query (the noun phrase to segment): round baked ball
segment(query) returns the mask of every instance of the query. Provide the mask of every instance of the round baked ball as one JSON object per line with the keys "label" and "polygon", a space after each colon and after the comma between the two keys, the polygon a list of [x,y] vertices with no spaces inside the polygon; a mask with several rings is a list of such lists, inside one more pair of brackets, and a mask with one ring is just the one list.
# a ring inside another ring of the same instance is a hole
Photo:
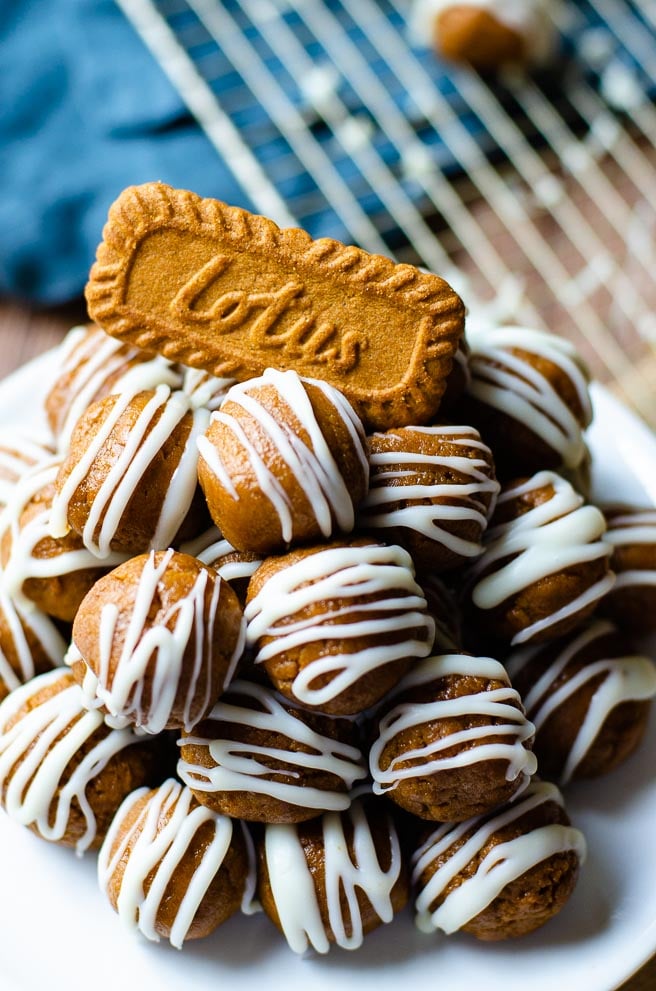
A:
{"label": "round baked ball", "polygon": [[506,663],[512,681],[524,700],[528,716],[535,725],[536,735],[534,748],[538,757],[540,772],[565,784],[574,779],[599,776],[613,770],[635,751],[644,735],[653,697],[656,693],[656,667],[650,658],[637,655],[612,623],[596,619],[569,636],[548,645],[520,649],[512,653]]}
{"label": "round baked ball", "polygon": [[173,779],[168,779],[156,789],[140,788],[127,797],[115,815],[99,854],[98,876],[101,889],[125,926],[153,941],[167,940],[180,950],[185,940],[205,937],[238,911],[247,889],[253,882],[242,826],[200,805],[189,790]]}
{"label": "round baked ball", "polygon": [[554,50],[555,32],[553,24],[549,17],[547,0],[523,0],[519,3],[502,0],[420,0],[418,6],[427,30],[423,37],[432,37],[434,48],[441,57],[457,63],[465,63],[482,72],[490,72],[508,65],[543,63]]}
{"label": "round baked ball", "polygon": [[26,474],[53,457],[54,451],[48,442],[40,438],[13,429],[0,432],[0,506],[5,505],[12,497],[19,481]]}
{"label": "round baked ball", "polygon": [[26,683],[36,675],[52,669],[63,662],[66,646],[63,637],[51,619],[37,608],[13,601],[0,584],[0,700],[20,685]]}
{"label": "round baked ball", "polygon": [[482,537],[489,513],[499,489],[495,476],[492,454],[475,429],[465,426],[436,425],[424,427],[405,427],[374,434],[369,438],[370,456],[370,488],[357,517],[363,529],[372,531],[390,543],[397,543],[409,550],[418,571],[436,574],[458,566],[482,552]]}
{"label": "round baked ball", "polygon": [[231,378],[214,376],[203,370],[185,367],[183,375],[182,391],[189,396],[194,407],[201,406],[211,411],[218,409],[225,398],[230,387],[235,384],[235,380]]}
{"label": "round baked ball", "polygon": [[324,811],[340,811],[348,808],[351,800],[349,792],[356,780],[366,777],[365,763],[360,749],[353,744],[355,733],[352,721],[324,716],[293,705],[266,686],[237,680],[219,700],[208,717],[180,740],[181,756],[176,773],[189,786],[202,804],[232,817],[259,822],[302,822]]}
{"label": "round baked ball", "polygon": [[40,675],[11,692],[0,705],[0,803],[12,819],[30,828],[44,839],[75,848],[78,853],[99,847],[116,810],[129,792],[151,781],[156,775],[160,756],[157,744],[144,742],[129,729],[112,729],[105,724],[100,712],[86,710],[80,689],[69,670],[57,669]]}
{"label": "round baked ball", "polygon": [[471,379],[466,399],[461,405],[461,415],[478,428],[494,452],[498,477],[508,479],[546,469],[576,469],[585,460],[586,450],[583,432],[592,420],[592,409],[588,390],[589,373],[580,355],[570,342],[553,334],[528,328],[487,326],[481,323],[469,334]]}
{"label": "round baked ball", "polygon": [[239,550],[265,554],[286,549],[291,544],[326,538],[353,530],[355,508],[367,492],[368,464],[364,430],[355,412],[339,391],[322,381],[301,378],[293,371],[280,372],[268,368],[263,376],[232,387],[198,444],[201,455],[198,466],[199,477],[212,518],[226,539]]}
{"label": "round baked ball", "polygon": [[617,506],[603,509],[608,528],[603,539],[613,547],[610,563],[616,574],[616,582],[601,604],[601,611],[615,621],[618,625],[634,634],[646,634],[656,631],[656,509],[644,509],[627,506]]}
{"label": "round baked ball", "polygon": [[247,622],[247,643],[256,649],[255,662],[263,665],[274,686],[290,700],[337,716],[359,713],[377,702],[399,681],[411,661],[430,654],[434,637],[434,622],[427,611],[426,599],[415,580],[411,558],[403,548],[355,541],[295,550],[287,554],[267,559],[250,581],[245,615]]}
{"label": "round baked ball", "polygon": [[181,374],[165,359],[129,345],[123,344],[108,335],[98,326],[94,324],[72,328],[57,351],[58,373],[45,399],[45,410],[48,422],[61,450],[67,449],[75,424],[90,405],[110,394],[128,389],[136,392],[152,389],[163,383],[177,388],[181,381]]}
{"label": "round baked ball", "polygon": [[481,634],[513,644],[545,641],[565,634],[589,616],[613,584],[615,577],[608,564],[610,546],[602,540],[606,525],[602,513],[595,507],[583,504],[583,499],[562,476],[543,470],[527,480],[512,481],[502,488],[485,540],[485,551],[468,573],[469,618]]}
{"label": "round baked ball", "polygon": [[195,557],[218,572],[222,579],[228,582],[235,592],[241,604],[245,603],[249,581],[262,562],[261,556],[253,552],[236,550],[227,540],[223,539],[217,527],[212,526],[197,538],[181,545],[180,550]]}
{"label": "round baked ball", "polygon": [[370,752],[369,764],[374,794],[384,794],[413,815],[433,821],[456,822],[481,814],[507,801],[524,789],[538,766],[531,749],[535,729],[525,716],[520,696],[512,687],[503,666],[492,658],[450,654],[431,657],[417,663],[405,676],[376,716],[377,730]]}
{"label": "round baked ball", "polygon": [[299,825],[283,824],[267,824],[259,849],[258,895],[264,911],[281,932],[294,952],[303,953],[310,948],[320,953],[327,953],[332,943],[350,950],[361,947],[365,935],[384,923],[388,923],[407,903],[409,893],[406,871],[396,830],[392,818],[383,805],[371,800],[366,803],[358,799],[343,813],[333,812]]}
{"label": "round baked ball", "polygon": [[77,678],[82,684],[88,706],[102,706],[112,718],[129,722],[153,735],[165,729],[192,729],[210,710],[231,679],[243,649],[244,627],[241,607],[229,586],[211,569],[190,556],[171,550],[134,557],[98,581],[83,601],[73,623],[73,642],[84,663],[73,666]]}
{"label": "round baked ball", "polygon": [[444,824],[427,834],[413,856],[413,881],[416,892],[416,924],[421,931],[429,933],[439,930],[449,934],[462,929],[484,941],[496,941],[526,935],[540,927],[561,910],[573,892],[586,851],[585,839],[580,831],[571,827],[563,806],[562,797],[556,786],[534,779],[521,796],[502,807],[459,824]]}
{"label": "round baked ball", "polygon": [[191,508],[197,487],[197,439],[206,427],[210,414],[202,408],[193,409],[189,398],[181,392],[172,393],[168,385],[162,385],[153,390],[136,392],[128,388],[91,405],[76,424],[68,453],[57,476],[50,527],[53,536],[64,537],[71,529],[81,536],[85,546],[99,559],[105,559],[113,550],[136,555],[150,548],[161,550],[173,544]]}
{"label": "round baked ball", "polygon": [[15,490],[4,512],[5,527],[0,543],[3,571],[3,586],[14,601],[25,604],[29,601],[48,615],[67,622],[72,622],[82,600],[93,584],[113,566],[125,560],[125,554],[113,553],[102,562],[84,546],[81,538],[72,531],[61,537],[51,537],[50,523],[53,500],[55,496],[55,481],[60,464],[59,459],[54,458],[26,474]]}

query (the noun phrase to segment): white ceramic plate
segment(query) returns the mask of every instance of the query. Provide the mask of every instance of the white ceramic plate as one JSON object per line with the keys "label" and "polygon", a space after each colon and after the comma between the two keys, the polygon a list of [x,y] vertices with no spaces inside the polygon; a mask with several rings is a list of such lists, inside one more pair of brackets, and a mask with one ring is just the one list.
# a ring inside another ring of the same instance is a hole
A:
{"label": "white ceramic plate", "polygon": [[[334,949],[325,957],[296,958],[264,916],[232,918],[209,939],[189,943],[181,953],[167,944],[153,945],[124,930],[96,887],[94,855],[79,860],[68,850],[47,844],[0,815],[0,877],[3,909],[0,918],[0,988],[4,991],[114,991],[121,986],[149,991],[251,991],[284,986],[286,991],[400,991],[555,991],[612,991],[656,952],[656,776],[653,771],[656,748],[656,718],[639,753],[615,773],[599,781],[573,787],[566,793],[571,817],[588,837],[589,857],[573,898],[561,915],[533,936],[503,944],[482,945],[469,936],[425,936],[415,931],[410,911],[368,936],[362,949],[353,953]],[[597,386],[594,391],[596,418],[589,435],[594,458],[594,493],[601,499],[622,498],[648,504],[656,501],[656,438],[608,393]],[[19,431],[38,416],[40,397],[53,365],[48,353],[0,384],[0,427],[15,425]]]}

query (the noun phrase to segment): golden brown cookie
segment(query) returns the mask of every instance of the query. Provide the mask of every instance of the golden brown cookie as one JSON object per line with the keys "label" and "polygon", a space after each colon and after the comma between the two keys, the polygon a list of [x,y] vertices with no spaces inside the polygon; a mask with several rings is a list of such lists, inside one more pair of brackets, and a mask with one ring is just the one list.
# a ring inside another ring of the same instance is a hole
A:
{"label": "golden brown cookie", "polygon": [[656,509],[631,506],[604,507],[604,513],[608,528],[604,538],[612,547],[611,566],[616,573],[615,585],[601,603],[601,611],[612,619],[623,629],[633,635],[650,633],[656,631]]}
{"label": "golden brown cookie", "polygon": [[299,229],[279,229],[271,220],[159,183],[127,188],[111,208],[86,291],[90,315],[112,336],[217,376],[231,376],[240,381],[261,375],[266,368],[294,369],[304,376],[322,379],[341,389],[370,429],[384,429],[398,425],[427,422],[437,410],[463,327],[464,312],[461,300],[444,279],[328,239],[315,240]]}

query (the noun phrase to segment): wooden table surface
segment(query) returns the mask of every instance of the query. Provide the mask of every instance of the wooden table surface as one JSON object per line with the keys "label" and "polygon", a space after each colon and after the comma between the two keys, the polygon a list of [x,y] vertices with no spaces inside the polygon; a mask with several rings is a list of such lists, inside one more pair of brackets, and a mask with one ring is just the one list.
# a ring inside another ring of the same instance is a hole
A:
{"label": "wooden table surface", "polygon": [[[70,327],[85,320],[84,308],[82,302],[62,310],[39,312],[20,305],[0,300],[0,379],[31,358],[59,342]],[[620,991],[656,991],[656,956],[643,969],[623,985]],[[563,980],[562,991],[568,991],[566,984]]]}

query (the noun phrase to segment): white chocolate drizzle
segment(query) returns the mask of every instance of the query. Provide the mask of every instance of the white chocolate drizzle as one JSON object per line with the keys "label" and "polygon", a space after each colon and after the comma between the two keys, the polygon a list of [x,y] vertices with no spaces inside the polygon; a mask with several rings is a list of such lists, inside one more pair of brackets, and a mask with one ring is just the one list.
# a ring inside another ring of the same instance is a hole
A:
{"label": "white chocolate drizzle", "polygon": [[[273,640],[259,647],[255,659],[257,664],[310,643],[363,640],[362,648],[351,653],[326,653],[299,671],[292,685],[293,695],[303,703],[318,706],[337,697],[365,675],[379,667],[399,660],[426,656],[431,652],[435,631],[434,619],[426,612],[426,599],[415,580],[411,557],[399,546],[364,545],[320,550],[275,573],[246,607],[247,643],[252,646],[266,636]],[[290,622],[285,621],[307,607],[320,609],[315,616]],[[311,685],[320,675],[331,674],[331,680],[320,689]],[[377,642],[386,635],[409,632],[390,644]],[[374,602],[362,603],[361,598],[376,595]]]}
{"label": "white chocolate drizzle", "polygon": [[138,740],[129,729],[104,729],[103,733],[68,776],[67,782],[61,783],[80,750],[95,733],[104,726],[100,712],[85,709],[80,688],[74,682],[33,708],[7,730],[7,723],[35,693],[62,679],[70,680],[70,672],[57,669],[40,675],[14,690],[0,705],[0,790],[4,795],[3,804],[10,817],[23,825],[34,825],[43,838],[57,842],[64,837],[70,818],[72,804],[76,805],[84,817],[86,828],[76,844],[76,853],[81,854],[93,844],[97,833],[96,817],[86,794],[87,786],[106,766],[113,756]]}
{"label": "white chocolate drizzle", "polygon": [[[573,852],[582,863],[585,858],[586,846],[583,834],[573,827],[555,823],[536,827],[510,840],[495,844],[482,859],[475,873],[445,895],[447,889],[471,860],[478,856],[495,833],[547,802],[557,802],[562,808],[563,798],[556,786],[534,779],[520,797],[513,800],[494,814],[475,817],[462,823],[440,825],[413,855],[413,882],[417,884],[425,870],[467,834],[472,832],[459,849],[440,866],[420,890],[416,900],[416,925],[423,932],[430,933],[438,929],[448,934],[458,931],[488,907],[507,885],[548,858],[559,853]],[[435,909],[431,908],[438,900],[442,901]]]}
{"label": "white chocolate drizzle", "polygon": [[[234,548],[227,540],[223,539],[220,532],[216,526],[212,526],[203,534],[194,540],[181,545],[180,550],[195,557],[203,563],[214,568],[223,579],[230,583],[237,581],[251,578],[263,561],[259,559],[251,560],[249,555],[245,556]],[[234,559],[225,562],[226,557],[234,555]]]}
{"label": "white chocolate drizzle", "polygon": [[[386,815],[389,845],[384,849],[390,860],[388,869],[383,869],[366,814],[361,801],[354,801],[346,813],[325,813],[321,818],[324,853],[325,884],[328,924],[337,945],[350,951],[362,945],[364,936],[362,914],[357,899],[357,889],[361,890],[382,923],[389,923],[393,917],[392,891],[401,874],[401,856],[398,838],[390,818]],[[330,938],[322,921],[319,899],[296,826],[269,824],[265,833],[265,854],[271,889],[283,932],[292,951],[302,954],[310,947],[320,953],[327,953],[330,947]],[[349,849],[345,827],[347,820],[352,829],[352,854]],[[342,895],[348,907],[345,913],[341,906]]]}
{"label": "white chocolate drizzle", "polygon": [[[504,667],[495,659],[456,654],[428,657],[415,665],[394,690],[394,698],[419,686],[426,686],[427,696],[424,702],[404,702],[393,706],[380,718],[378,736],[371,747],[369,761],[374,793],[379,795],[396,788],[402,780],[432,775],[448,769],[470,766],[483,761],[499,760],[507,762],[506,780],[518,782],[518,791],[525,787],[537,768],[537,759],[525,745],[534,735],[534,727],[525,716],[519,695],[512,687]],[[437,738],[423,746],[400,752],[384,770],[380,762],[385,747],[400,733],[437,721],[483,716],[487,721],[483,725],[470,727]],[[429,687],[440,679],[455,678],[473,677],[502,682],[504,687],[456,697],[434,699]],[[442,753],[455,747],[459,748],[457,753],[447,757]],[[498,736],[504,739],[493,742],[485,742]]]}
{"label": "white chocolate drizzle", "polygon": [[[550,486],[554,489],[551,498],[507,522],[489,528],[486,535],[484,553],[472,567],[470,573],[473,579],[499,562],[505,562],[474,583],[471,594],[474,604],[481,610],[493,609],[541,579],[582,563],[595,561],[610,554],[610,546],[601,539],[606,529],[604,517],[596,507],[583,504],[583,499],[565,479],[551,471],[541,471],[526,481],[501,491],[497,505],[501,506],[534,491]],[[602,597],[613,585],[616,576],[611,571],[561,609],[520,632],[512,640],[513,644],[523,642],[540,630],[546,629]]]}
{"label": "white chocolate drizzle", "polygon": [[[84,545],[99,559],[105,559],[111,554],[111,545],[130,501],[139,487],[150,464],[187,414],[192,411],[192,425],[179,461],[171,478],[168,490],[162,505],[157,527],[149,546],[154,549],[163,549],[171,544],[190,507],[196,489],[197,477],[197,459],[196,440],[206,427],[210,414],[203,408],[193,410],[189,398],[180,392],[172,393],[168,384],[157,385],[130,430],[121,451],[95,495],[82,534]],[[51,536],[62,537],[69,533],[68,512],[69,504],[133,399],[143,390],[127,389],[117,395],[114,404],[53,500],[50,527]]]}
{"label": "white chocolate drizzle", "polygon": [[[602,681],[595,691],[565,762],[560,778],[561,785],[568,783],[593,745],[613,709],[625,701],[646,701],[656,696],[656,667],[649,657],[632,654],[607,656],[604,640],[618,631],[609,621],[596,620],[582,631],[560,643],[549,665],[524,696],[524,702],[528,716],[534,722],[538,738],[541,729],[555,712],[591,681],[603,677]],[[540,655],[554,648],[538,647],[525,648],[512,654],[506,664],[510,677],[513,678]],[[590,647],[598,641],[597,658],[587,662],[554,690],[553,687],[571,665],[577,665],[579,655]]]}
{"label": "white chocolate drizzle", "polygon": [[[491,514],[500,484],[491,476],[491,453],[471,426],[450,426],[408,427],[411,433],[421,433],[458,447],[478,449],[482,456],[478,457],[422,453],[408,450],[372,451],[370,455],[371,474],[369,491],[361,506],[361,523],[368,528],[408,528],[441,545],[453,553],[466,558],[477,556],[482,550],[481,540],[469,540],[448,531],[442,524],[474,523],[482,536],[488,521],[484,497],[489,496]],[[417,475],[442,469],[465,477],[467,481],[448,481],[432,484],[417,479]],[[392,435],[403,437],[405,433],[390,431]],[[412,501],[410,505],[398,506],[398,503]]]}
{"label": "white chocolate drizzle", "polygon": [[[115,816],[99,853],[98,864],[98,878],[101,890],[109,896],[113,877],[123,860],[124,866],[116,907],[121,922],[129,929],[139,932],[149,940],[159,942],[158,915],[169,886],[175,883],[176,869],[189,850],[196,848],[195,839],[198,830],[207,823],[213,824],[213,833],[210,841],[203,844],[201,855],[178,907],[170,931],[169,940],[174,947],[181,949],[203,900],[222,865],[233,841],[233,824],[231,820],[200,805],[189,790],[173,779],[168,779],[157,789],[149,793],[149,788],[137,789],[125,799]],[[124,825],[132,809],[147,795],[148,799],[128,829]]]}
{"label": "white chocolate drizzle", "polygon": [[[470,362],[471,380],[468,390],[476,399],[504,413],[526,426],[560,456],[564,466],[571,469],[580,464],[586,454],[583,430],[592,420],[592,410],[588,390],[588,373],[573,345],[561,337],[539,330],[520,327],[481,327],[472,332]],[[575,390],[582,413],[582,424],[576,417],[565,400],[561,397],[547,378],[524,358],[512,353],[512,349],[519,349],[555,364],[571,382]]]}
{"label": "white chocolate drizzle", "polygon": [[[612,546],[613,550],[635,545],[646,545],[654,548],[653,559],[656,564],[656,509],[634,509],[625,513],[609,514],[607,518],[608,529],[603,539]],[[656,586],[656,568],[634,568],[623,570],[618,565],[614,590],[645,585]]]}
{"label": "white chocolate drizzle", "polygon": [[[366,776],[362,755],[356,747],[321,734],[286,710],[291,706],[268,688],[244,681],[235,681],[207,718],[220,723],[240,726],[275,734],[278,745],[261,746],[228,738],[231,731],[217,724],[217,737],[211,739],[193,734],[178,741],[181,746],[206,746],[216,766],[209,768],[180,759],[177,769],[179,777],[194,790],[211,792],[224,791],[243,791],[264,795],[298,806],[323,811],[340,811],[348,808],[351,799],[348,793],[355,781]],[[303,777],[304,772],[331,774],[339,780],[343,788],[323,789],[309,786]],[[310,753],[293,750],[285,746],[285,740],[310,748]],[[261,756],[276,763],[273,767],[260,761]],[[271,776],[292,778],[297,781],[272,780]],[[246,696],[244,702],[234,696]]]}
{"label": "white chocolate drizzle", "polygon": [[[199,715],[205,713],[211,703],[214,628],[220,603],[221,579],[214,580],[210,602],[206,605],[206,590],[212,574],[205,568],[200,570],[190,591],[171,605],[155,625],[149,625],[149,615],[153,608],[159,584],[175,552],[170,550],[156,558],[155,551],[145,557],[134,600],[128,620],[114,602],[107,602],[101,609],[97,650],[98,674],[87,667],[83,683],[85,702],[89,707],[104,706],[111,717],[125,719],[151,734],[159,733],[166,727],[177,699],[181,681],[191,665],[183,706],[182,723],[186,731],[190,731]],[[228,685],[243,648],[244,622],[224,682],[224,687]],[[150,686],[148,703],[142,698],[146,672]],[[118,648],[118,659],[114,660]]]}
{"label": "white chocolate drizzle", "polygon": [[63,638],[50,618],[35,606],[29,609],[20,603],[13,601],[0,584],[0,607],[18,662],[18,670],[14,669],[0,646],[0,680],[8,690],[12,691],[35,676],[35,667],[33,655],[28,639],[26,627],[31,631],[53,667],[58,666],[62,664],[66,648]]}
{"label": "white chocolate drizzle", "polygon": [[44,439],[19,434],[12,430],[6,434],[0,434],[0,472],[4,477],[0,477],[0,505],[5,504],[10,500],[17,483],[26,473],[34,470],[36,466],[53,457],[53,450]]}
{"label": "white chocolate drizzle", "polygon": [[[354,527],[354,510],[353,501],[336,460],[320,428],[304,384],[311,384],[319,389],[336,410],[349,435],[353,449],[360,462],[365,480],[368,476],[368,462],[363,428],[352,407],[337,389],[320,380],[302,379],[293,371],[281,372],[268,368],[261,377],[233,386],[229,391],[223,407],[212,414],[212,422],[220,422],[229,429],[245,452],[260,488],[278,515],[282,539],[287,543],[292,540],[294,533],[293,507],[288,494],[236,416],[225,411],[225,406],[231,402],[252,417],[265,438],[267,448],[274,447],[278,456],[282,459],[313,510],[318,527],[323,537],[330,537],[336,525],[341,532],[349,532]],[[198,440],[199,451],[209,469],[234,500],[239,498],[234,482],[221,457],[220,451],[204,436]],[[305,442],[291,426],[273,416],[258,399],[258,392],[268,386],[275,388],[304,432],[308,434],[309,444]]]}
{"label": "white chocolate drizzle", "polygon": [[222,403],[228,391],[236,383],[233,378],[216,377],[203,370],[185,367],[182,387],[182,391],[190,397],[194,407],[204,407],[211,411],[218,409]]}

